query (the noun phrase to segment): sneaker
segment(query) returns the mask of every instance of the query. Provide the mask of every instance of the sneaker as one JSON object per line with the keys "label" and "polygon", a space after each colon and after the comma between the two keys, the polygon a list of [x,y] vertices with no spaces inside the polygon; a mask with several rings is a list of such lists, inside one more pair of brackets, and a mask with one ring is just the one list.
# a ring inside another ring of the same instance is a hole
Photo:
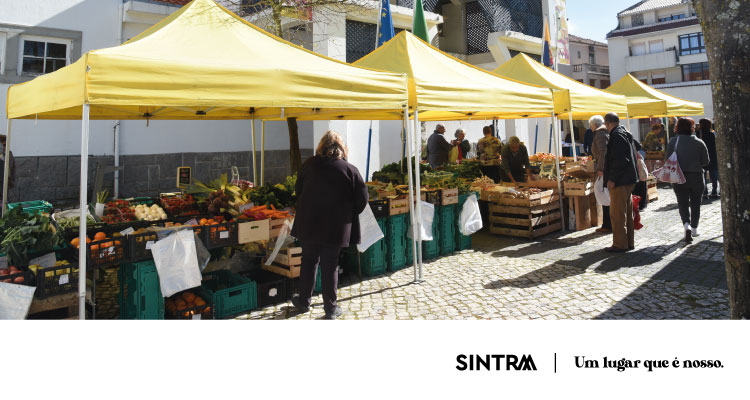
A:
{"label": "sneaker", "polygon": [[697,237],[700,236],[699,231],[698,233],[698,229],[696,226],[695,228],[691,226],[691,232],[693,237]]}
{"label": "sneaker", "polygon": [[297,309],[298,312],[304,313],[308,311],[309,311],[309,305],[303,303],[301,296],[294,296],[291,301],[293,306]]}
{"label": "sneaker", "polygon": [[692,231],[690,226],[689,223],[685,223],[685,242],[689,244],[693,242],[692,235]]}
{"label": "sneaker", "polygon": [[341,316],[343,313],[342,309],[340,307],[336,306],[331,312],[326,312],[325,317],[325,319],[330,320],[334,320]]}

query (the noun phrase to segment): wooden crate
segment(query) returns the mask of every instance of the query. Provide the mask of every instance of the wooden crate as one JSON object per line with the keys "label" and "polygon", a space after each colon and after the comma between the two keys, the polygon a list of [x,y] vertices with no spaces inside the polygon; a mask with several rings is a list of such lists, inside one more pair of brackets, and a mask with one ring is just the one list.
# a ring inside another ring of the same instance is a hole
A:
{"label": "wooden crate", "polygon": [[269,220],[265,220],[242,222],[238,223],[238,244],[250,243],[251,242],[262,241],[270,239],[270,227]]}
{"label": "wooden crate", "polygon": [[590,181],[584,182],[569,182],[565,181],[564,184],[564,194],[567,196],[588,196],[592,194],[594,187],[594,183]]}
{"label": "wooden crate", "polygon": [[389,197],[397,196],[397,192],[395,189],[390,191],[381,190],[377,190],[378,194],[378,200],[383,200],[388,198]]}
{"label": "wooden crate", "polygon": [[427,200],[426,201],[432,204],[440,206],[450,205],[458,203],[458,188],[452,188],[450,189],[439,189],[425,192]]}
{"label": "wooden crate", "polygon": [[532,239],[554,232],[562,228],[562,214],[558,203],[552,203],[550,204],[538,205],[530,207],[518,206],[496,205],[491,205],[489,210],[490,232],[495,234]]}
{"label": "wooden crate", "polygon": [[263,264],[262,268],[269,271],[291,278],[295,278],[300,276],[301,265],[302,261],[302,249],[299,247],[293,247],[291,248],[283,249],[279,252],[271,265],[267,265]]}
{"label": "wooden crate", "polygon": [[657,201],[659,196],[658,195],[658,190],[656,186],[655,186],[647,188],[647,193],[648,200],[649,204],[650,202]]}
{"label": "wooden crate", "polygon": [[550,189],[558,189],[558,180],[542,179],[538,179],[526,182],[519,182],[515,185],[521,188],[529,188]]}
{"label": "wooden crate", "polygon": [[407,197],[403,199],[388,199],[388,203],[389,215],[391,216],[405,214],[409,214],[409,201]]}
{"label": "wooden crate", "polygon": [[278,237],[284,224],[284,221],[288,220],[290,221],[294,218],[283,218],[281,219],[270,219],[269,222],[269,238],[271,238]]}
{"label": "wooden crate", "polygon": [[554,190],[547,190],[542,192],[533,194],[527,198],[513,198],[504,196],[500,196],[492,201],[498,205],[501,205],[533,208],[533,207],[551,204],[558,202],[560,197]]}

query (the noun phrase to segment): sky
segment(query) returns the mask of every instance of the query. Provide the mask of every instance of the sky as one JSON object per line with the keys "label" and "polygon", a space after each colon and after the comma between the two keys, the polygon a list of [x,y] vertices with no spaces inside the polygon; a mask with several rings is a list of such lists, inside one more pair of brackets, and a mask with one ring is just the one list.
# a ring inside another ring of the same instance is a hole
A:
{"label": "sky", "polygon": [[606,34],[617,26],[617,14],[633,5],[637,4],[640,0],[567,0],[567,7],[568,18],[570,33],[581,37],[600,41],[606,43]]}

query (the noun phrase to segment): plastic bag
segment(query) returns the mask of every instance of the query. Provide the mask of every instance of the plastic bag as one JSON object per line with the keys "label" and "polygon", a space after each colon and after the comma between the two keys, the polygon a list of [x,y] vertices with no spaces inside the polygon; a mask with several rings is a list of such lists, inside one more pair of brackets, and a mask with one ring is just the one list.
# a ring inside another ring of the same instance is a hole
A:
{"label": "plastic bag", "polygon": [[595,182],[594,189],[595,196],[598,204],[602,206],[610,206],[610,197],[609,190],[604,185],[604,180],[602,176],[598,176]]}
{"label": "plastic bag", "polygon": [[647,168],[644,160],[640,154],[638,154],[637,157],[637,164],[638,176],[640,181],[647,181],[648,177],[648,170]]}
{"label": "plastic bag", "polygon": [[280,251],[283,247],[291,245],[294,241],[294,238],[290,235],[293,225],[294,221],[285,220],[278,236],[275,241],[274,249],[267,259],[264,265],[270,266],[273,262]]}
{"label": "plastic bag", "polygon": [[357,244],[357,248],[360,253],[364,253],[367,249],[380,240],[384,238],[384,235],[369,205],[369,203],[359,216],[361,239],[359,244]]}
{"label": "plastic bag", "polygon": [[641,222],[641,220],[639,206],[640,201],[642,200],[640,196],[634,195],[632,195],[633,208],[634,228],[635,230],[639,230],[644,227],[643,226]]}
{"label": "plastic bag", "polygon": [[0,282],[0,320],[22,320],[26,318],[31,305],[36,287]]}
{"label": "plastic bag", "polygon": [[[434,205],[420,200],[420,206],[422,207],[421,236],[421,241],[433,241],[432,230],[432,226],[434,218]],[[412,229],[408,229],[407,236],[412,239]]]}
{"label": "plastic bag", "polygon": [[[209,251],[205,246],[202,240],[198,238],[194,241],[196,249],[197,259],[200,271],[203,272],[211,260],[211,255]],[[161,240],[178,231],[184,230],[194,232],[192,228],[192,224],[189,220],[185,225],[179,226],[174,226],[166,228],[154,228],[156,227],[146,228],[149,230],[155,231],[157,235],[157,239]],[[195,224],[197,224],[196,220]]]}
{"label": "plastic bag", "polygon": [[666,162],[663,167],[654,171],[653,174],[659,181],[677,184],[684,184],[686,181],[683,172],[680,167],[677,157],[677,147],[679,142],[679,138],[678,136],[675,146],[674,151]]}
{"label": "plastic bag", "polygon": [[453,146],[449,153],[449,162],[451,163],[456,163],[459,157],[459,150],[458,146]]}
{"label": "plastic bag", "polygon": [[483,226],[478,202],[475,194],[473,194],[467,198],[463,205],[459,218],[459,229],[461,234],[465,236],[469,236],[482,229]]}
{"label": "plastic bag", "polygon": [[195,237],[191,230],[180,230],[153,244],[151,250],[159,278],[162,295],[167,298],[178,292],[201,285],[201,274],[198,264]]}

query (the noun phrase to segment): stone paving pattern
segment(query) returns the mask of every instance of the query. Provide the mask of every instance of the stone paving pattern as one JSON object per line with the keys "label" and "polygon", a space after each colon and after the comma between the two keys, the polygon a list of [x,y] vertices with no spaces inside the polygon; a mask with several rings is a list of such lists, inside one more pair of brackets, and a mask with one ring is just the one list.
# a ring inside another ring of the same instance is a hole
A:
{"label": "stone paving pattern", "polygon": [[[604,253],[602,249],[611,245],[611,235],[596,234],[593,229],[549,235],[533,241],[497,236],[482,232],[474,234],[474,248],[424,264],[424,282],[414,283],[413,267],[362,281],[355,277],[343,277],[338,293],[345,319],[729,319],[728,293],[724,268],[720,201],[706,202],[702,208],[700,234],[691,245],[686,245],[673,191],[667,185],[659,189],[660,200],[652,203],[641,215],[644,228],[636,232],[636,250],[621,254]],[[237,318],[244,319],[320,319],[323,315],[320,295],[313,297],[313,306],[309,312],[299,315],[288,302],[260,309]]]}

